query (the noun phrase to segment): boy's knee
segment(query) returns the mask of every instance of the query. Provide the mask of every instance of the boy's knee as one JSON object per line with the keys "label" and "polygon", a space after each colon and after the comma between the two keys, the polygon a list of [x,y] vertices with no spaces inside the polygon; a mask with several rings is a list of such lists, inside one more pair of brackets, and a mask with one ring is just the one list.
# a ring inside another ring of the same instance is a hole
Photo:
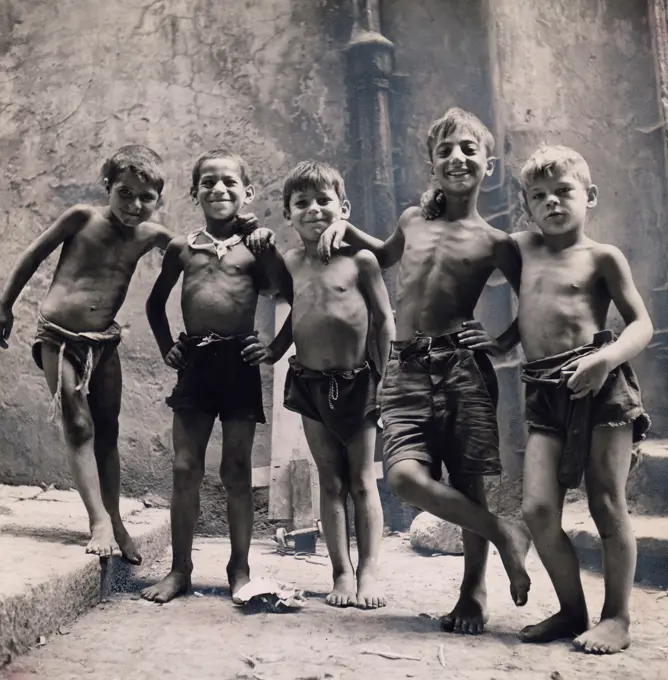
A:
{"label": "boy's knee", "polygon": [[619,532],[621,523],[626,519],[627,511],[624,500],[616,497],[612,494],[608,493],[597,493],[589,498],[589,507],[591,515],[596,525],[601,538],[608,538]]}
{"label": "boy's knee", "polygon": [[411,500],[415,495],[418,485],[413,465],[411,465],[412,461],[402,461],[392,466],[387,473],[387,482],[392,492],[401,499]]}
{"label": "boy's knee", "polygon": [[356,479],[351,479],[350,484],[350,494],[355,502],[364,502],[375,493],[377,493],[377,484],[374,475],[366,475]]}
{"label": "boy's knee", "polygon": [[96,440],[100,440],[104,443],[114,444],[117,442],[119,434],[119,425],[118,418],[110,415],[109,417],[97,418],[94,425],[95,431],[95,436]]}
{"label": "boy's knee", "polygon": [[203,465],[193,456],[180,454],[177,450],[173,465],[173,473],[174,485],[176,489],[190,488],[194,485],[199,485],[203,479],[204,473]]}
{"label": "boy's knee", "polygon": [[231,463],[223,461],[220,468],[220,478],[227,495],[236,495],[248,492],[252,487],[252,468],[250,460],[244,460]]}
{"label": "boy's knee", "polygon": [[552,505],[538,498],[530,498],[523,499],[522,504],[522,512],[523,518],[528,527],[533,530],[540,530],[554,523],[558,518],[558,513]]}
{"label": "boy's knee", "polygon": [[66,417],[63,422],[65,435],[69,443],[77,449],[93,439],[94,433],[94,426],[91,418],[86,412],[78,411]]}

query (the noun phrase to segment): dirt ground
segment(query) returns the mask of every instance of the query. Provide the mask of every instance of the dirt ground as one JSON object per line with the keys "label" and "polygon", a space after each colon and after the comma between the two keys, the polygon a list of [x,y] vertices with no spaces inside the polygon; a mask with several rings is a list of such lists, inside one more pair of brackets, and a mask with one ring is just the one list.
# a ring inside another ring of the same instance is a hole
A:
{"label": "dirt ground", "polygon": [[[406,536],[396,535],[383,539],[382,573],[390,605],[379,611],[335,610],[323,603],[329,581],[329,567],[321,545],[317,556],[306,561],[276,554],[274,542],[260,539],[253,544],[251,562],[254,575],[274,578],[308,592],[306,608],[296,613],[269,613],[264,607],[240,608],[232,604],[223,576],[230,545],[223,539],[200,539],[196,541],[194,593],[161,607],[138,599],[135,591],[146,581],[154,581],[168,570],[171,555],[167,552],[132,588],[90,611],[73,625],[0,672],[0,680],[58,680],[93,677],[99,680],[215,679],[281,680],[387,678],[456,678],[460,680],[572,680],[589,678],[661,680],[668,677],[665,667],[667,652],[668,599],[658,591],[636,588],[633,599],[634,645],[624,653],[611,657],[590,657],[573,651],[567,642],[535,647],[521,644],[515,634],[521,627],[554,612],[554,597],[546,576],[533,551],[528,558],[533,583],[530,602],[524,609],[516,609],[509,598],[507,581],[497,554],[491,556],[488,574],[491,619],[487,633],[480,637],[460,636],[440,632],[436,621],[420,614],[441,615],[455,600],[463,564],[462,557],[423,557],[411,551]],[[598,576],[583,573],[592,613],[601,609],[603,584]],[[368,652],[382,651],[405,654],[415,658],[392,660]],[[442,643],[446,668],[439,663],[438,648]]]}

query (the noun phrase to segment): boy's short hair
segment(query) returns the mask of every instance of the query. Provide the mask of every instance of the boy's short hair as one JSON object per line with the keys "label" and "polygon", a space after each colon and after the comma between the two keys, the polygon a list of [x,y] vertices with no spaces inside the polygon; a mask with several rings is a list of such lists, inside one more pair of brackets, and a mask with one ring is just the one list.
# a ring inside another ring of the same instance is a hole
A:
{"label": "boy's short hair", "polygon": [[109,189],[124,171],[129,171],[143,181],[153,186],[160,195],[164,187],[165,179],[162,169],[162,158],[154,151],[148,147],[141,145],[127,145],[120,148],[103,164],[100,175],[101,179],[106,182]]}
{"label": "boy's short hair", "polygon": [[245,187],[249,186],[251,182],[248,166],[244,159],[239,155],[220,148],[207,151],[199,156],[195,162],[192,171],[192,183],[191,192],[197,191],[201,175],[201,167],[206,160],[220,159],[229,160],[237,165],[242,181]]}
{"label": "boy's short hair", "polygon": [[327,163],[315,161],[303,161],[294,167],[290,172],[284,183],[283,194],[284,212],[289,214],[290,200],[293,193],[312,188],[319,190],[333,189],[341,202],[347,200],[344,180],[340,172]]}
{"label": "boy's short hair", "polygon": [[460,108],[455,107],[450,109],[440,118],[432,122],[429,129],[427,137],[427,145],[429,154],[429,158],[433,161],[433,153],[435,145],[440,136],[447,136],[455,130],[459,128],[465,128],[476,138],[481,145],[485,147],[488,154],[491,154],[495,145],[495,141],[493,135],[480,119],[473,114]]}
{"label": "boy's short hair", "polygon": [[523,191],[527,190],[533,183],[542,178],[547,178],[557,174],[571,173],[581,181],[586,188],[590,187],[592,183],[589,166],[582,155],[569,147],[559,145],[551,146],[545,145],[536,150],[522,167],[520,173],[520,183]]}

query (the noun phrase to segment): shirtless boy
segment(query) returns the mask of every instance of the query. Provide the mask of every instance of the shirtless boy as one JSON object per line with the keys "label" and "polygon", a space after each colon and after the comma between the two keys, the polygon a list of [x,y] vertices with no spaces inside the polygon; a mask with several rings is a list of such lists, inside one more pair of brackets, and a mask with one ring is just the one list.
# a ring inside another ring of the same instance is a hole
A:
{"label": "shirtless boy", "polygon": [[[650,424],[642,405],[640,391],[635,374],[627,362],[641,352],[651,340],[654,331],[646,308],[635,286],[627,260],[616,247],[594,241],[584,234],[587,211],[597,204],[597,187],[592,183],[588,165],[579,153],[564,147],[547,147],[536,152],[521,169],[521,183],[528,210],[541,233],[525,232],[515,235],[523,260],[518,314],[520,337],[528,363],[523,367],[523,379],[526,383],[526,412],[529,434],[525,457],[523,512],[538,551],[556,591],[561,611],[542,622],[521,631],[524,642],[547,642],[561,638],[574,638],[575,647],[590,653],[617,653],[629,645],[629,603],[636,563],[636,545],[629,519],[625,494],[633,443],[643,438]],[[591,630],[575,551],[561,524],[565,490],[578,487],[584,474],[591,513],[601,537],[605,585],[605,599],[599,623]],[[612,301],[627,325],[616,341],[604,325]]]}
{"label": "shirtless boy", "polygon": [[[409,208],[402,214],[394,234],[384,243],[342,221],[333,225],[322,235],[319,250],[326,261],[344,239],[353,246],[372,250],[383,269],[399,262],[396,308],[397,341],[393,344],[382,387],[381,408],[385,442],[384,451],[388,483],[401,499],[463,528],[465,567],[458,603],[442,620],[443,630],[480,634],[487,620],[485,573],[489,540],[497,547],[510,579],[512,597],[518,607],[526,604],[530,580],[523,564],[531,542],[524,528],[496,517],[487,510],[482,475],[500,474],[496,412],[497,380],[487,354],[505,350],[505,334],[496,341],[483,333],[472,314],[489,276],[498,267],[511,282],[518,282],[518,263],[516,249],[509,236],[485,223],[477,211],[477,197],[485,173],[490,171],[493,137],[475,115],[453,108],[431,126],[427,141],[433,172],[445,196],[445,212],[436,220],[425,220],[419,208]],[[443,462],[448,470],[451,487],[440,483]]]}
{"label": "shirtless boy", "polygon": [[165,249],[173,235],[161,226],[148,222],[158,203],[164,184],[160,157],[152,150],[142,146],[131,145],[120,148],[103,166],[102,178],[109,196],[109,205],[103,209],[81,204],[70,208],[25,251],[10,276],[0,299],[0,342],[6,349],[13,322],[12,306],[42,262],[62,244],[61,253],[49,290],[41,306],[33,349],[34,360],[43,371],[53,398],[53,414],[60,410],[70,469],[89,516],[91,536],[85,551],[104,557],[121,554],[131,564],[140,564],[141,558],[122,522],[119,509],[120,471],[118,441],[122,386],[121,367],[117,347],[121,340],[121,329],[114,320],[125,299],[131,279],[140,258],[155,247]]}
{"label": "shirtless boy", "polygon": [[[141,594],[145,599],[166,602],[187,591],[191,584],[193,536],[199,513],[199,491],[204,473],[205,454],[216,417],[222,422],[223,448],[220,476],[226,491],[231,550],[227,573],[233,600],[240,588],[250,580],[248,559],[253,525],[253,505],[251,455],[256,425],[265,421],[259,363],[271,360],[271,350],[260,343],[253,328],[259,290],[268,287],[258,263],[244,243],[245,224],[239,219],[240,209],[254,198],[254,192],[245,162],[239,157],[222,150],[205,152],[196,162],[192,174],[191,195],[204,212],[205,226],[171,242],[164,257],[162,269],[147,302],[147,316],[161,353],[167,365],[179,371],[177,383],[167,403],[173,410],[173,443],[175,452],[171,512],[173,561],[170,573],[156,585],[144,589]],[[181,306],[185,330],[174,342],[166,312],[166,302],[183,273]]]}
{"label": "shirtless boy", "polygon": [[[331,224],[348,217],[350,212],[343,179],[339,172],[327,164],[307,161],[299,164],[291,171],[284,185],[284,215],[300,235],[303,245],[286,253],[284,262],[275,250],[266,251],[264,262],[273,255],[274,263],[267,262],[268,272],[277,272],[276,266],[287,269],[294,291],[291,319],[296,355],[290,358],[290,367],[286,378],[284,406],[302,415],[304,432],[319,473],[321,518],[325,540],[333,566],[333,589],[326,599],[327,604],[340,607],[355,605],[365,609],[385,606],[386,600],[377,582],[377,564],[383,525],[382,510],[374,470],[377,412],[377,392],[380,376],[384,370],[394,332],[394,322],[388,294],[376,259],[369,251],[340,249],[327,266],[320,259],[317,248],[321,235]],[[347,522],[346,503],[348,495],[352,497],[359,561],[356,575],[351,561]],[[378,345],[375,352],[369,341],[372,336]],[[377,353],[380,365],[376,367],[372,358]]]}

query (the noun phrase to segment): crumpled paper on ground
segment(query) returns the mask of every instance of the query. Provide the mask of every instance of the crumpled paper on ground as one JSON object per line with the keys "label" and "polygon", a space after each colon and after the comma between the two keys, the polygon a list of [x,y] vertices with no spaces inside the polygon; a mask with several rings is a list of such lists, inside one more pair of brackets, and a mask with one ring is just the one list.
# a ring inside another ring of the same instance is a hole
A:
{"label": "crumpled paper on ground", "polygon": [[241,588],[235,595],[233,599],[235,604],[242,606],[248,603],[252,600],[258,598],[272,608],[278,611],[282,609],[301,609],[307,603],[302,591],[284,586],[273,580],[264,578],[260,578],[251,581]]}

